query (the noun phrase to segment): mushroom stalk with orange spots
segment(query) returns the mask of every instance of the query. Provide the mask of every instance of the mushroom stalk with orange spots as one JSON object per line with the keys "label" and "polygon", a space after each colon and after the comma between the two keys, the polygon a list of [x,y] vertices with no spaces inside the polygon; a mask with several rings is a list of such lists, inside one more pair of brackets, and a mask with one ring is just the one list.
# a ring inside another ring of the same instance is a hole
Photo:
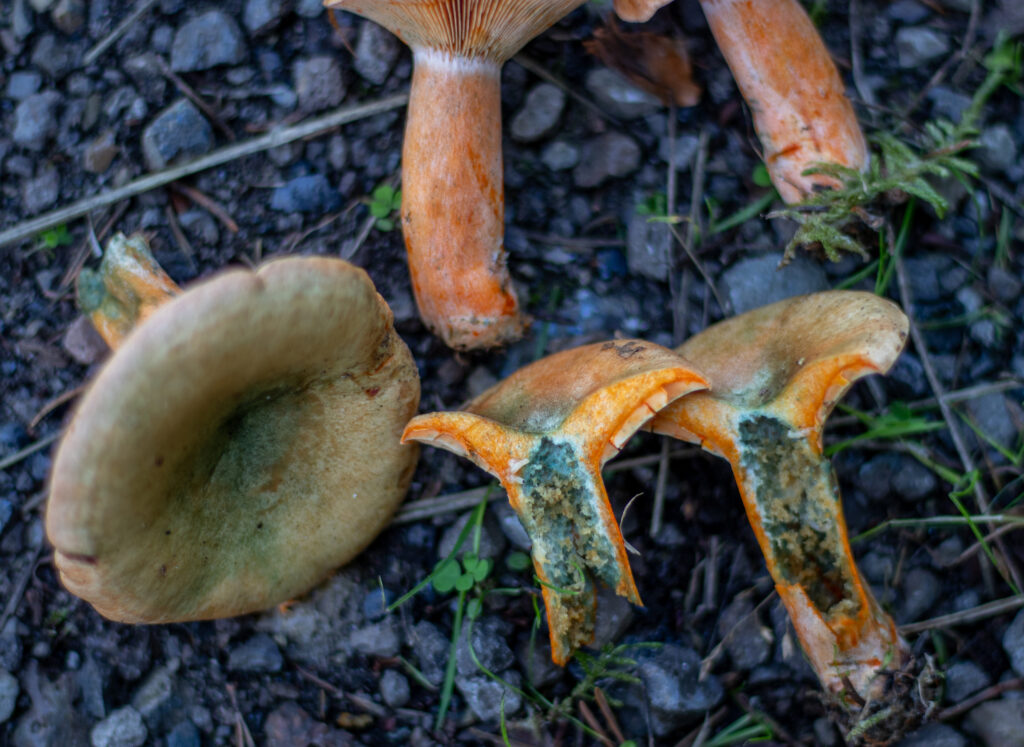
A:
{"label": "mushroom stalk with orange spots", "polygon": [[680,396],[707,387],[704,378],[681,357],[660,346],[637,340],[620,340],[563,351],[532,363],[469,402],[461,411],[419,415],[408,423],[402,441],[414,440],[443,448],[465,457],[499,479],[533,543],[532,556],[547,610],[553,661],[563,666],[576,648],[593,640],[596,605],[595,579],[638,605],[640,600],[627,559],[621,532],[611,509],[600,472],[603,463],[617,454],[636,430],[655,413]]}
{"label": "mushroom stalk with orange spots", "polygon": [[524,323],[506,265],[504,243],[504,204],[501,142],[500,71],[503,63],[529,41],[583,2],[574,0],[325,0],[325,6],[355,12],[387,27],[413,49],[414,64],[402,158],[402,224],[414,294],[424,323],[453,349],[491,348],[520,338]]}
{"label": "mushroom stalk with orange spots", "polygon": [[821,448],[824,420],[852,382],[867,374],[887,371],[905,344],[908,320],[895,304],[868,293],[833,291],[785,300],[716,324],[676,349],[708,375],[712,391],[695,393],[667,407],[649,423],[653,431],[696,443],[730,461],[750,521],[780,595],[812,667],[853,726],[878,718],[863,735],[870,739],[891,737],[918,723],[927,705],[930,671],[920,672],[891,617],[881,608],[857,569],[851,550],[834,473]]}

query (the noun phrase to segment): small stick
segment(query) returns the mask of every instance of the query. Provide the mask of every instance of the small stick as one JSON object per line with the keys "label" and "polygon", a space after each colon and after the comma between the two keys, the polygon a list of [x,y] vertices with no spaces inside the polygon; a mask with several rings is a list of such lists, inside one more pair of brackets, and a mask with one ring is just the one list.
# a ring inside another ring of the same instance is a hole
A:
{"label": "small stick", "polygon": [[11,592],[11,595],[0,617],[0,632],[4,629],[8,620],[17,610],[23,597],[26,588],[34,572],[44,545],[42,543],[33,553],[26,567],[20,575]]}
{"label": "small stick", "polygon": [[90,49],[84,56],[82,61],[83,67],[87,67],[97,60],[104,52],[124,34],[127,29],[139,19],[147,11],[156,4],[157,0],[140,0],[132,12],[103,39]]}
{"label": "small stick", "polygon": [[165,216],[174,239],[183,255],[191,259],[194,255],[193,247],[183,232],[175,214],[173,207],[169,203],[165,207]]}
{"label": "small stick", "polygon": [[241,746],[243,744],[247,747],[256,747],[255,742],[250,731],[238,706],[236,694],[236,688],[234,684],[226,683],[225,687],[230,699],[235,716],[236,735],[237,743]]}
{"label": "small stick", "polygon": [[77,397],[85,388],[86,384],[81,384],[70,390],[64,392],[46,403],[36,414],[28,424],[28,430],[33,432],[36,427],[48,414],[61,405]]}
{"label": "small stick", "polygon": [[603,716],[618,744],[621,744],[627,741],[608,702],[603,690],[599,687],[595,687],[594,694],[595,700]]}
{"label": "small stick", "polygon": [[652,510],[652,515],[649,533],[653,538],[661,531],[663,520],[663,514],[669,463],[669,439],[663,439],[659,456],[659,465],[656,484],[654,503]]}
{"label": "small stick", "polygon": [[942,710],[937,714],[936,719],[940,721],[950,720],[957,717],[970,710],[975,706],[1008,691],[1019,689],[1024,689],[1024,677],[1019,677],[994,684],[958,704]]}
{"label": "small stick", "polygon": [[[58,291],[62,292],[69,288],[76,279],[80,271],[88,258],[93,246],[92,242],[93,236],[89,235],[85,237],[76,250],[73,260],[62,278]],[[128,202],[116,206],[107,220],[101,228],[95,235],[97,242],[103,239],[128,208]],[[90,232],[91,230],[91,218],[90,220]]]}
{"label": "small stick", "polygon": [[221,148],[192,161],[141,177],[119,188],[106,191],[18,224],[0,233],[0,247],[32,237],[50,228],[83,216],[92,211],[139,195],[183,178],[247,156],[328,131],[340,126],[404,106],[407,101],[407,94],[403,93],[387,97],[371,103],[337,109],[322,116],[306,120],[296,125],[272,130],[266,134]]}
{"label": "small stick", "polygon": [[849,26],[852,75],[856,89],[862,101],[869,106],[874,106],[876,102],[872,91],[865,83],[864,78],[860,40],[862,26],[860,0],[850,0],[849,17]]}
{"label": "small stick", "polygon": [[901,633],[906,634],[918,633],[928,630],[963,624],[969,624],[1012,611],[1024,606],[1024,594],[1021,594],[980,605],[971,609],[934,618],[916,623],[906,624],[899,627]]}
{"label": "small stick", "polygon": [[41,439],[19,451],[1,460],[0,461],[0,470],[4,470],[36,452],[48,446],[60,438],[61,432],[59,431]]}
{"label": "small stick", "polygon": [[593,731],[595,736],[601,743],[607,747],[615,747],[615,743],[607,735],[599,723],[596,717],[584,701],[580,700],[578,703],[578,709],[583,719]]}
{"label": "small stick", "polygon": [[224,207],[214,200],[196,188],[180,183],[172,183],[169,188],[186,196],[192,201],[205,209],[215,217],[219,219],[231,233],[236,233],[240,230],[237,224],[228,213]]}

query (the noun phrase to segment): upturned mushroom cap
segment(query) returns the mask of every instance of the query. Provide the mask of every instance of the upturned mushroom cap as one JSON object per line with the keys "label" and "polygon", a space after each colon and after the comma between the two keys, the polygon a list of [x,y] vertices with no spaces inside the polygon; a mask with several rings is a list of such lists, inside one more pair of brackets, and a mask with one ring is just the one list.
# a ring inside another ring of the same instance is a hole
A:
{"label": "upturned mushroom cap", "polygon": [[662,347],[639,340],[617,340],[563,351],[530,364],[468,403],[462,411],[419,415],[408,424],[402,440],[415,440],[447,449],[467,458],[500,480],[533,543],[532,555],[547,609],[553,660],[563,665],[576,648],[593,640],[596,597],[591,576],[639,605],[640,599],[630,570],[620,529],[609,504],[599,470],[649,418],[678,397],[708,386],[703,376],[684,359]]}
{"label": "upturned mushroom cap", "polygon": [[385,525],[405,493],[416,459],[416,449],[400,445],[401,428],[418,407],[418,374],[407,348],[393,331],[391,313],[363,271],[338,259],[291,258],[273,261],[257,271],[232,270],[196,286],[161,307],[133,331],[89,387],[58,450],[52,472],[46,525],[63,583],[111,620],[152,623],[213,618],[258,611],[301,594],[364,548]]}

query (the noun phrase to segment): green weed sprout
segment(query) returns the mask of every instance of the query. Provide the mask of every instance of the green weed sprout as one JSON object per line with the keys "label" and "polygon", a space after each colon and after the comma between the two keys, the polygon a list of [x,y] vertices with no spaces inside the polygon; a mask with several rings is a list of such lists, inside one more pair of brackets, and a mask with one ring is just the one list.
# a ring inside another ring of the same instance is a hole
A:
{"label": "green weed sprout", "polygon": [[375,225],[378,230],[386,232],[393,231],[396,225],[393,215],[401,209],[401,190],[397,190],[389,184],[382,184],[373,190],[368,203],[371,215],[376,218]]}

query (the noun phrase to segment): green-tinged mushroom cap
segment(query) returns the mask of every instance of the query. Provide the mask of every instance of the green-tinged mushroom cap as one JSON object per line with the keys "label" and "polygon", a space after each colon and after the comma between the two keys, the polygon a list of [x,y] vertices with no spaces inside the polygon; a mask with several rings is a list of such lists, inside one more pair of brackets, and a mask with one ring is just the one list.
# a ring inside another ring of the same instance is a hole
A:
{"label": "green-tinged mushroom cap", "polygon": [[155,623],[221,617],[256,611],[300,595],[363,549],[386,524],[406,491],[416,460],[416,448],[399,444],[403,426],[418,408],[418,373],[407,348],[394,332],[391,313],[363,271],[338,259],[290,258],[272,262],[257,271],[233,270],[196,286],[157,309],[129,335],[87,391],[57,453],[52,473],[46,525],[64,585],[107,617],[118,621]]}

